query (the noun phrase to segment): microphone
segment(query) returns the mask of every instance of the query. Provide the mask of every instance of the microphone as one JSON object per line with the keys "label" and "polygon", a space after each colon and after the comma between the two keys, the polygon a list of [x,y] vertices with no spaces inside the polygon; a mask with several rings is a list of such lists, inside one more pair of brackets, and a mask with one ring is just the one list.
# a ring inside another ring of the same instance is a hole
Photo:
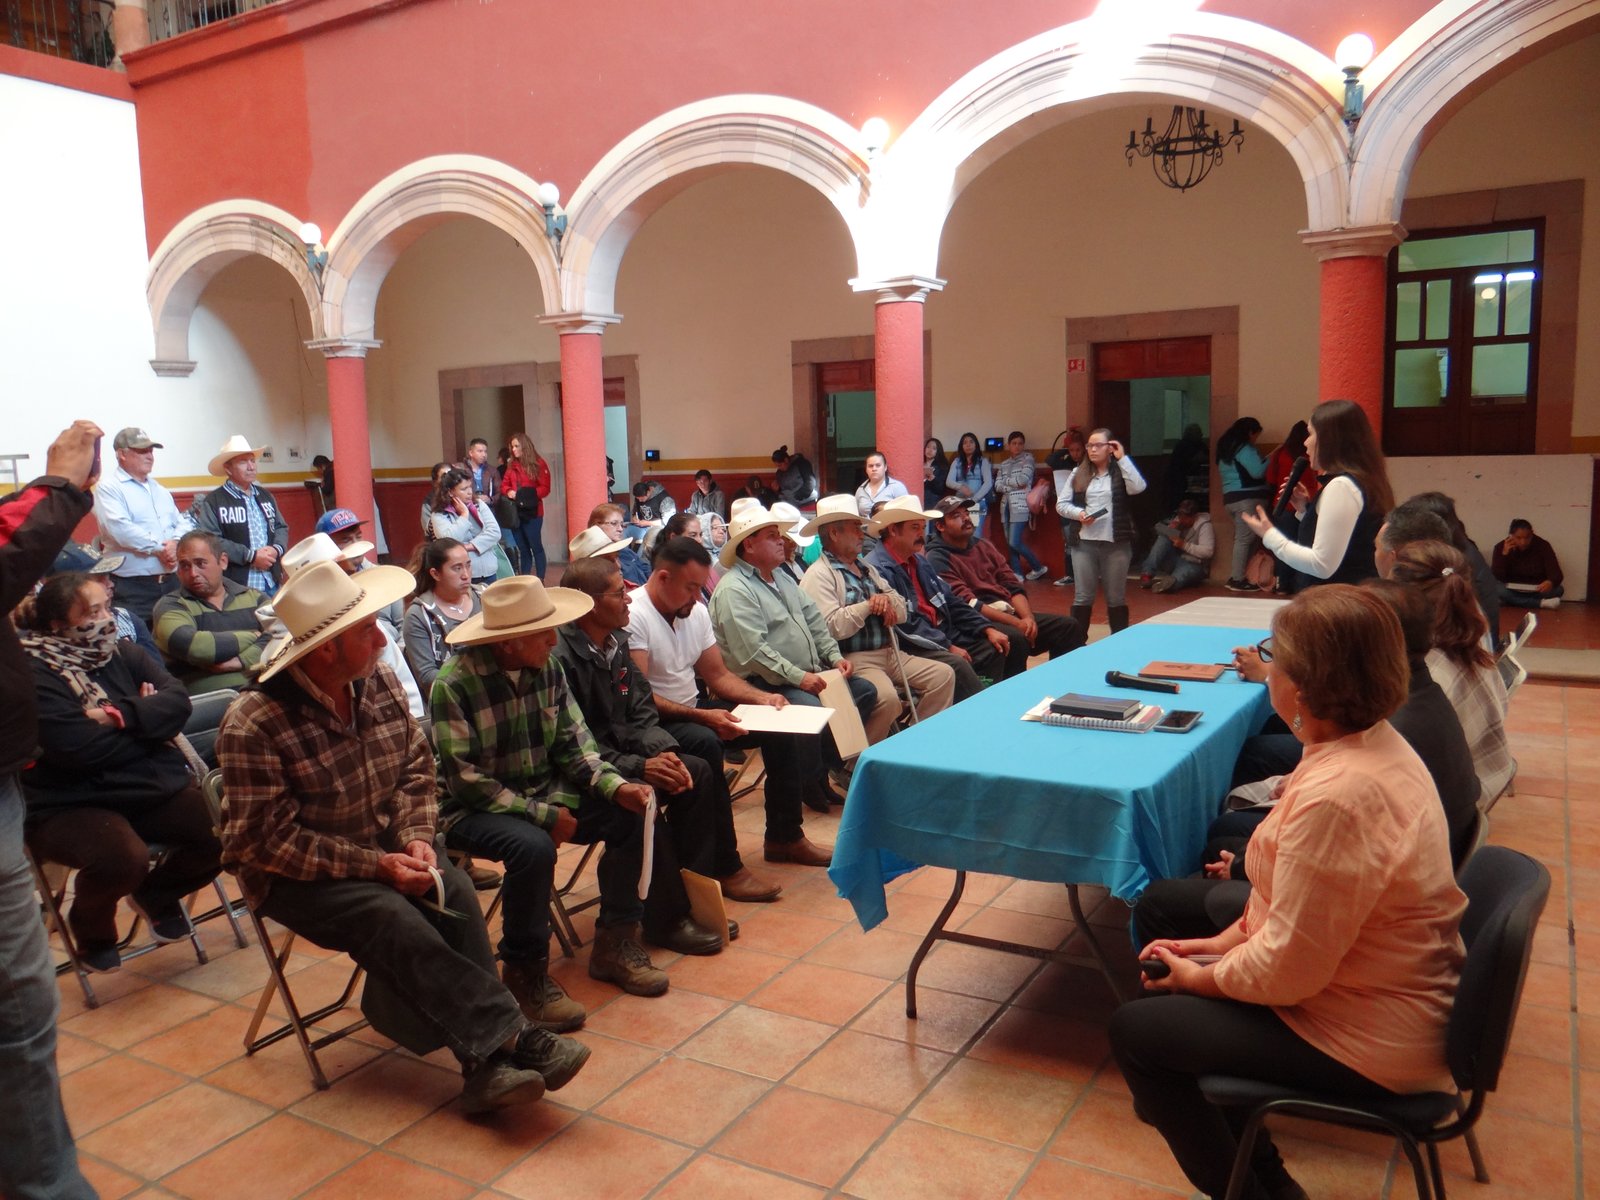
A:
{"label": "microphone", "polygon": [[1304,454],[1295,459],[1280,496],[1270,516],[1275,521],[1284,514],[1290,505],[1294,491],[1309,466],[1309,460]]}
{"label": "microphone", "polygon": [[1114,670],[1108,670],[1105,676],[1106,685],[1162,693],[1177,693],[1181,690],[1177,683],[1151,679]]}

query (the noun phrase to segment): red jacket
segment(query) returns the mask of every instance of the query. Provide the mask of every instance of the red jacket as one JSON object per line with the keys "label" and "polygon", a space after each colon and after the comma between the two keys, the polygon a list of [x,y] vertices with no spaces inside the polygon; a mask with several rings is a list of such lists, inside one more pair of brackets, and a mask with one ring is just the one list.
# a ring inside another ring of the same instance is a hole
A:
{"label": "red jacket", "polygon": [[551,476],[548,465],[542,457],[537,457],[535,473],[531,474],[523,462],[516,459],[509,459],[501,477],[500,486],[502,494],[515,490],[515,500],[519,513],[525,520],[543,516],[543,499],[549,495],[551,488]]}

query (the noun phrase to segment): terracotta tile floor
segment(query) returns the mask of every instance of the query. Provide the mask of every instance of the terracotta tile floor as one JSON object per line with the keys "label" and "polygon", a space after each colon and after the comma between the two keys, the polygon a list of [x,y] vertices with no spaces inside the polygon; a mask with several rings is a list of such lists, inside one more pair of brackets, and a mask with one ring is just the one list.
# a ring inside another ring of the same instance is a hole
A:
{"label": "terracotta tile floor", "polygon": [[[211,963],[198,967],[184,945],[169,946],[97,981],[104,1003],[90,1013],[71,977],[60,980],[63,1089],[87,1172],[105,1197],[489,1197],[619,1200],[635,1197],[1014,1197],[1155,1198],[1190,1194],[1162,1142],[1133,1116],[1103,1035],[1112,1000],[1096,975],[944,944],[922,973],[920,1021],[904,1018],[903,971],[916,940],[948,886],[948,873],[927,868],[894,884],[888,925],[864,936],[819,871],[783,866],[784,898],[772,906],[736,906],[745,934],[718,959],[666,961],[674,989],[658,1001],[626,997],[586,979],[584,951],[554,969],[592,1012],[584,1038],[596,1051],[584,1074],[542,1104],[478,1122],[462,1118],[453,1104],[459,1078],[444,1055],[418,1060],[366,1033],[325,1053],[333,1089],[316,1094],[292,1043],[244,1059],[239,1042],[265,974],[258,948],[237,949],[215,922],[204,930]],[[1600,1194],[1600,690],[1532,682],[1515,697],[1511,723],[1522,770],[1517,791],[1493,812],[1493,840],[1539,855],[1555,878],[1504,1083],[1492,1099],[1480,1135],[1495,1182],[1474,1185],[1458,1146],[1446,1151],[1455,1196],[1515,1200]],[[1403,1160],[1381,1139],[1299,1127],[1280,1135],[1286,1159],[1314,1197],[1401,1198],[1414,1195]],[[975,877],[958,922],[1054,940],[1068,927],[1060,888]],[[1542,616],[1536,646],[1600,645],[1600,612],[1571,604]],[[343,967],[309,946],[290,965],[308,993],[336,993]],[[761,814],[750,798],[736,817],[747,857],[759,859]],[[1126,910],[1097,896],[1094,919],[1115,937]],[[1035,586],[1041,607],[1065,609],[1066,590]],[[829,842],[837,819],[808,816],[811,836]],[[1134,592],[1136,618],[1169,598]]]}

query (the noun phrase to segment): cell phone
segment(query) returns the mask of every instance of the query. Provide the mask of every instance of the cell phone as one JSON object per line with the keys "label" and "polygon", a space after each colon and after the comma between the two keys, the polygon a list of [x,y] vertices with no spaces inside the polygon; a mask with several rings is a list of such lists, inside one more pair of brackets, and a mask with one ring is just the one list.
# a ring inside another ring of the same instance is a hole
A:
{"label": "cell phone", "polygon": [[[1160,958],[1140,959],[1140,968],[1145,977],[1151,979],[1160,979],[1168,977],[1171,972],[1169,964]],[[1192,955],[1186,960],[1199,965],[1209,965],[1219,961],[1220,956],[1214,955]]]}
{"label": "cell phone", "polygon": [[1153,727],[1156,731],[1172,733],[1186,733],[1198,723],[1202,716],[1201,711],[1189,710],[1171,710]]}
{"label": "cell phone", "polygon": [[1086,514],[1090,520],[1096,520],[1106,515],[1108,510],[1105,506]]}
{"label": "cell phone", "polygon": [[94,450],[88,479],[91,483],[97,480],[101,472],[102,462],[102,437],[96,437],[94,443]]}

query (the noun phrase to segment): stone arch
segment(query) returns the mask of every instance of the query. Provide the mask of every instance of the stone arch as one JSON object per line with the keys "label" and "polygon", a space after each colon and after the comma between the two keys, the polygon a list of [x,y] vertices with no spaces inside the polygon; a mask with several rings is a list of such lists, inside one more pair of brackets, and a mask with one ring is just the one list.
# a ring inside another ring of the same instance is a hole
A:
{"label": "stone arch", "polygon": [[1485,5],[1456,0],[1431,9],[1378,57],[1363,74],[1369,97],[1354,142],[1349,225],[1357,226],[1399,221],[1411,168],[1432,130],[1457,108],[1498,81],[1536,45],[1541,51],[1586,23],[1600,22],[1600,0],[1507,0]]}
{"label": "stone arch", "polygon": [[317,282],[308,265],[298,231],[300,223],[288,212],[264,203],[243,199],[218,202],[195,211],[176,225],[153,254],[146,291],[155,331],[155,356],[151,364],[158,375],[187,376],[196,364],[189,358],[188,339],[192,316],[205,287],[224,267],[248,255],[259,255],[279,264],[293,277],[307,305],[313,339],[324,336],[322,304]]}
{"label": "stone arch", "polygon": [[843,218],[854,239],[860,211],[868,191],[869,163],[859,132],[840,118],[801,101],[770,95],[729,95],[698,102],[664,113],[625,138],[596,164],[573,194],[568,206],[571,218],[563,249],[562,296],[565,311],[609,314],[614,310],[616,281],[620,262],[633,235],[648,217],[679,192],[713,172],[745,166],[767,167],[791,175],[819,191]]}
{"label": "stone arch", "polygon": [[1341,74],[1326,56],[1286,35],[1248,20],[1189,12],[1173,19],[1174,29],[1153,39],[1147,30],[1110,29],[1111,17],[1092,17],[1028,39],[981,64],[942,93],[902,134],[873,173],[873,262],[863,264],[863,277],[936,276],[938,244],[945,219],[961,191],[993,161],[1060,117],[1067,105],[1078,113],[1111,107],[1125,97],[1154,95],[1226,112],[1250,123],[1283,146],[1297,166],[1305,191],[1309,228],[1342,226],[1346,205],[1348,136],[1341,120]]}
{"label": "stone arch", "polygon": [[528,255],[537,273],[546,312],[555,311],[559,293],[556,258],[546,236],[544,216],[535,198],[538,183],[526,175],[495,160],[473,155],[447,155],[418,160],[385,178],[358,200],[327,242],[329,257],[322,297],[328,337],[372,338],[378,294],[391,267],[405,249],[436,224],[458,216],[473,216],[512,236]]}

